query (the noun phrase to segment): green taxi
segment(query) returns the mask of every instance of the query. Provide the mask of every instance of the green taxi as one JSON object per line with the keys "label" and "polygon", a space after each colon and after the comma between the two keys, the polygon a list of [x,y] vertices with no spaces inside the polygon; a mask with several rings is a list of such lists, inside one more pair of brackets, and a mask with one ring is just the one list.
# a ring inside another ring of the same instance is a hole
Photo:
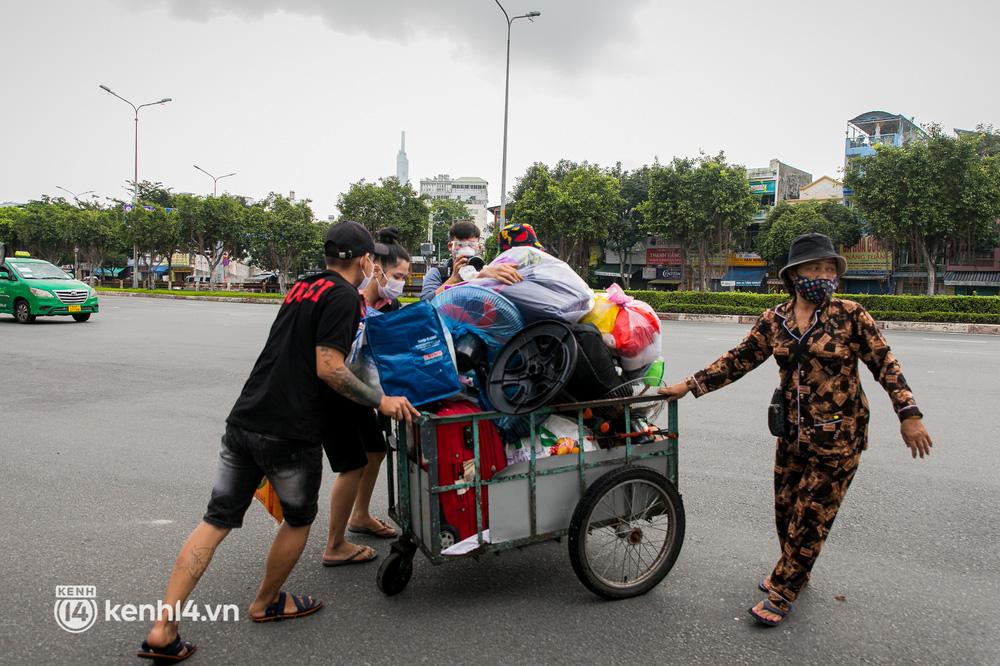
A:
{"label": "green taxi", "polygon": [[97,292],[49,262],[32,258],[26,252],[18,252],[6,259],[0,251],[0,313],[12,314],[19,323],[31,324],[37,316],[71,316],[76,322],[85,322],[99,309]]}

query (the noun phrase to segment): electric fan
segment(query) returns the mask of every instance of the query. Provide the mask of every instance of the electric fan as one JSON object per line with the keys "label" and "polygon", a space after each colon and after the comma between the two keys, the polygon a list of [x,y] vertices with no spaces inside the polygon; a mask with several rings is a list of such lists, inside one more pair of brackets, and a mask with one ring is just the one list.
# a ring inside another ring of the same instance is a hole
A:
{"label": "electric fan", "polygon": [[523,328],[524,322],[516,306],[503,296],[487,288],[474,285],[461,285],[444,291],[433,299],[432,303],[454,338],[460,371],[470,370],[481,363],[491,361],[510,338]]}

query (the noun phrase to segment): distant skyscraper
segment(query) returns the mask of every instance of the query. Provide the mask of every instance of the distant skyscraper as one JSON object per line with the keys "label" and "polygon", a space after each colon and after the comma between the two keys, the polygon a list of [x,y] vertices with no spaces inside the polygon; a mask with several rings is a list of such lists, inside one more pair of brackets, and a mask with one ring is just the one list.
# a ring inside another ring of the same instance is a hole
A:
{"label": "distant skyscraper", "polygon": [[409,182],[408,169],[408,159],[405,150],[405,131],[401,131],[401,144],[400,149],[397,154],[396,163],[396,177],[401,184],[405,184]]}

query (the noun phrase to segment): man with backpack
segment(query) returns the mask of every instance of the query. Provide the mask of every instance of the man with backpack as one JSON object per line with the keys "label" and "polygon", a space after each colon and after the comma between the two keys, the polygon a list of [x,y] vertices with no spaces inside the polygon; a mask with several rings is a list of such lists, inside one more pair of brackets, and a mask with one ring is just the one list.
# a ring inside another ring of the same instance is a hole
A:
{"label": "man with backpack", "polygon": [[[471,221],[459,221],[450,227],[448,248],[451,255],[447,261],[433,268],[428,269],[423,279],[423,284],[420,296],[421,300],[429,300],[449,287],[459,284],[471,278],[463,277],[463,268],[470,266],[470,260],[480,256],[482,251],[480,229]],[[515,268],[509,265],[484,266],[472,277],[493,278],[504,284],[519,282],[523,279]]]}

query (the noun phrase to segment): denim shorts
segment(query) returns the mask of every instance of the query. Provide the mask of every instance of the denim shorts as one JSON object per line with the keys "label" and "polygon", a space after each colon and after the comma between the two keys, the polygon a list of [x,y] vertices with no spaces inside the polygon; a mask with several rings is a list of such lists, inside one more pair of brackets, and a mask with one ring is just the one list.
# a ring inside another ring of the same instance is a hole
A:
{"label": "denim shorts", "polygon": [[318,510],[318,496],[322,478],[322,447],[316,443],[285,439],[247,431],[228,423],[220,451],[218,467],[210,501],[203,519],[207,523],[224,528],[238,528],[242,526],[243,517],[253,500],[255,492],[264,476],[268,479],[279,497],[285,522],[294,528],[312,524]]}

